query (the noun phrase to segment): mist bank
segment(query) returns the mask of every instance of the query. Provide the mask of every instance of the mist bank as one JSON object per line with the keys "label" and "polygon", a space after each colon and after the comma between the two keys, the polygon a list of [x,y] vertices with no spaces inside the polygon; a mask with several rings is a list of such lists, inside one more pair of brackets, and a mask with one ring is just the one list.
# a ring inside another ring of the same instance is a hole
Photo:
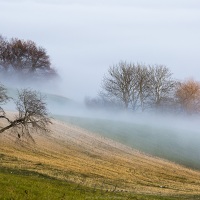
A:
{"label": "mist bank", "polygon": [[6,86],[8,95],[11,97],[10,102],[2,106],[7,109],[14,111],[14,107],[12,102],[17,98],[17,94],[18,90],[22,89],[27,88],[39,91],[43,95],[45,99],[46,104],[49,111],[52,115],[58,115],[79,117],[97,119],[102,119],[115,121],[119,121],[131,123],[145,124],[154,126],[161,127],[176,129],[176,128],[190,131],[191,130],[199,131],[199,127],[200,115],[196,114],[190,115],[180,113],[176,113],[164,112],[158,110],[154,110],[146,112],[138,111],[126,110],[122,108],[118,108],[114,109],[109,107],[105,109],[97,108],[88,108],[84,103],[76,99],[71,99],[65,96],[63,91],[59,91],[59,87],[57,89],[57,84],[59,85],[59,81],[52,86],[50,82],[38,82],[34,83],[33,81],[27,82],[23,85],[23,79],[21,82],[17,82],[14,78],[13,80],[4,80],[2,83]]}
{"label": "mist bank", "polygon": [[168,119],[165,117],[154,116],[151,118],[147,116],[136,115],[131,119],[126,120],[121,118],[114,117],[109,119],[86,117],[77,117],[56,115],[55,118],[70,124],[81,127],[85,129],[93,132],[102,136],[103,137],[112,139],[121,143],[150,155],[166,159],[172,161],[190,168],[200,170],[200,147],[199,143],[200,139],[200,132],[197,127],[198,125],[197,121],[189,122],[185,121],[186,119],[175,120],[175,118]]}
{"label": "mist bank", "polygon": [[190,132],[191,130],[199,132],[199,127],[200,115],[196,114],[192,115],[183,114],[179,113],[165,113],[158,110],[154,111],[142,112],[138,111],[132,112],[132,110],[116,109],[108,109],[110,108],[104,109],[99,108],[93,109],[95,108],[89,109],[84,103],[77,100],[71,99],[65,96],[60,92],[50,85],[40,82],[35,84],[32,82],[23,85],[20,83],[16,84],[14,79],[13,83],[9,79],[9,84],[2,82],[6,85],[8,95],[12,98],[8,103],[2,106],[8,110],[14,111],[15,108],[13,102],[17,97],[17,93],[19,89],[30,88],[39,91],[45,97],[45,101],[49,112],[53,115],[58,115],[87,118],[90,119],[100,119],[105,120],[120,121],[129,123],[133,123],[150,125],[162,128],[180,129],[181,130]]}
{"label": "mist bank", "polygon": [[[191,168],[200,170],[200,147],[199,143],[200,139],[200,133],[199,126],[200,116],[196,115],[185,115],[154,112],[135,112],[120,110],[115,110],[89,109],[82,104],[61,95],[39,91],[46,97],[47,107],[51,116],[56,119],[78,126],[98,134],[104,137],[113,139],[140,151],[144,152],[148,154],[162,158],[164,158]],[[13,88],[7,87],[9,96],[15,99],[17,95],[17,90],[21,87]],[[6,110],[10,110],[15,111],[15,106],[12,99],[8,104],[1,106]]]}

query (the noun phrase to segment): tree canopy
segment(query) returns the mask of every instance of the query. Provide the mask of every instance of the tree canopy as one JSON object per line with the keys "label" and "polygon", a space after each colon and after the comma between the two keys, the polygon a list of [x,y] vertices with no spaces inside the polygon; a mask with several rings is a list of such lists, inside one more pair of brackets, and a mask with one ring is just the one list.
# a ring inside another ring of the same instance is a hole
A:
{"label": "tree canopy", "polygon": [[190,79],[185,81],[184,81],[180,83],[179,84],[177,88],[176,93],[177,103],[179,104],[181,111],[185,112],[189,114],[195,113],[199,113],[200,111],[200,82],[193,80],[194,79]]}
{"label": "tree canopy", "polygon": [[35,42],[28,40],[27,41],[16,38],[12,38],[9,40],[5,38],[2,36],[0,36],[0,71],[8,74],[11,73],[18,73],[24,75],[38,76],[47,77],[53,77],[57,76],[57,75],[56,71],[52,68],[49,56],[44,48],[40,46],[37,46]]}

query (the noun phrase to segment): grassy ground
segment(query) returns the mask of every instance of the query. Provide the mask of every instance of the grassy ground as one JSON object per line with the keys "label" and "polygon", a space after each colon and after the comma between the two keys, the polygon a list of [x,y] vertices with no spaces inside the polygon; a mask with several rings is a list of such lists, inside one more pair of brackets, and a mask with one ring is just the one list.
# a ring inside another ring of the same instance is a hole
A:
{"label": "grassy ground", "polygon": [[39,133],[32,133],[36,143],[30,143],[23,137],[19,139],[14,132],[5,132],[0,135],[0,199],[99,199],[156,199],[196,199],[200,198],[200,172],[188,169],[170,162],[146,155],[114,141],[110,140],[76,127],[57,121],[53,121],[51,127],[51,132],[47,134]]}
{"label": "grassy ground", "polygon": [[167,159],[191,168],[195,169],[200,170],[200,156],[199,158],[200,148],[199,142],[200,140],[200,133],[190,132],[183,130],[168,128],[157,127],[149,125],[145,122],[143,124],[131,123],[119,121],[106,120],[90,118],[73,117],[59,116],[54,116],[57,118],[64,121],[81,127],[91,131],[96,132],[103,136],[113,139],[122,143],[129,146],[152,155]]}
{"label": "grassy ground", "polygon": [[25,199],[44,199],[42,200],[49,199],[72,199],[76,200],[89,199],[121,199],[122,195],[120,194],[110,192],[110,193],[85,187],[64,181],[53,179],[49,177],[36,173],[24,171],[20,171],[4,169],[3,172],[0,172],[0,189],[1,187],[0,199],[20,199],[18,200]]}
{"label": "grassy ground", "polygon": [[40,199],[47,200],[59,199],[60,200],[68,199],[81,200],[92,199],[111,200],[111,199],[115,200],[120,199],[124,200],[128,199],[139,200],[168,200],[185,199],[190,200],[200,199],[200,196],[171,196],[147,195],[136,194],[130,193],[126,193],[113,190],[108,192],[105,188],[99,189],[86,187],[69,182],[55,179],[41,174],[27,171],[23,170],[17,170],[5,168],[0,168],[0,186],[1,190],[0,195],[0,199],[10,199],[20,200],[25,199],[36,200]]}

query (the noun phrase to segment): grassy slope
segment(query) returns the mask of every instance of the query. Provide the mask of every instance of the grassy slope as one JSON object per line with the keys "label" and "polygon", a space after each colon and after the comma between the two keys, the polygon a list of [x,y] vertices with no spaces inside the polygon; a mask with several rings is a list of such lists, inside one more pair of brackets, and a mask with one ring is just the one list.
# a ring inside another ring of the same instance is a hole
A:
{"label": "grassy slope", "polygon": [[[116,140],[122,143],[134,148],[152,155],[167,159],[184,165],[191,168],[200,170],[200,147],[199,143],[200,139],[200,132],[194,133],[192,137],[197,137],[192,142],[187,139],[184,139],[184,135],[192,134],[182,131],[178,130],[166,129],[161,129],[151,126],[138,124],[134,124],[122,122],[118,122],[112,121],[87,118],[59,116],[57,114],[56,118],[60,119],[79,126],[94,132],[98,132],[103,136]],[[70,107],[76,107],[79,105],[67,98],[58,95],[46,94],[48,105],[50,109],[51,113],[64,113],[70,110]],[[8,91],[9,96],[16,98],[17,90],[15,89],[9,88]],[[6,108],[8,109],[15,108],[11,101]],[[72,112],[74,112],[72,108]]]}
{"label": "grassy slope", "polygon": [[26,171],[18,170],[4,169],[2,168],[0,172],[0,189],[1,187],[0,199],[45,199],[75,199],[80,200],[88,198],[91,199],[95,198],[96,200],[101,198],[106,199],[114,198],[121,199],[122,195],[118,193],[107,193],[103,191],[85,187],[72,183],[64,181],[53,179],[50,177],[42,175],[38,173],[34,173]]}
{"label": "grassy slope", "polygon": [[[36,144],[26,143],[26,140],[22,141],[15,138],[15,133],[5,133],[0,136],[0,199],[38,199],[39,196],[42,199],[74,199],[88,199],[127,199],[196,199],[200,198],[200,173],[182,167],[165,161],[150,157],[130,149],[124,146],[111,141],[102,139],[102,137],[86,132],[79,128],[68,126],[59,122],[54,122],[51,133],[47,135],[39,134],[33,134]],[[98,189],[94,194],[94,188]]]}
{"label": "grassy slope", "polygon": [[190,143],[189,139],[184,139],[184,136],[192,133],[187,133],[183,131],[177,130],[167,129],[150,126],[151,125],[129,123],[125,122],[106,120],[99,119],[85,118],[76,117],[56,116],[56,118],[81,127],[91,131],[96,132],[103,136],[116,140],[124,144],[134,148],[152,155],[167,159],[192,168],[200,170],[200,156],[199,158],[200,147],[199,143],[200,137],[199,133],[195,134],[196,140],[195,139]]}
{"label": "grassy slope", "polygon": [[108,191],[101,189],[91,188],[60,180],[52,179],[51,177],[45,176],[41,174],[27,171],[0,168],[0,189],[1,187],[0,199],[11,199],[20,200],[25,199],[38,200],[38,198],[45,200],[50,199],[52,200],[57,199],[62,199],[60,200],[69,199],[79,200],[88,199],[102,199],[106,200],[115,199],[120,199],[124,200],[128,199],[139,200],[174,200],[179,199],[192,200],[199,199],[199,197],[194,195],[190,196],[180,196],[182,195],[174,196],[164,196],[139,194],[127,193],[123,193],[114,191]]}
{"label": "grassy slope", "polygon": [[[64,113],[64,110],[69,110],[72,106],[73,108],[79,106],[77,103],[70,99],[63,96],[53,94],[42,92],[41,92],[44,97],[45,101],[47,104],[48,111],[51,113]],[[16,100],[17,98],[18,90],[13,88],[7,88],[7,90],[8,96]],[[13,101],[11,99],[7,104],[3,105],[3,108],[6,110],[12,110],[12,111],[16,110],[16,107]]]}
{"label": "grassy slope", "polygon": [[176,196],[164,196],[139,194],[129,193],[125,193],[114,191],[110,191],[104,190],[104,188],[100,189],[92,188],[75,184],[70,182],[54,179],[50,177],[44,175],[23,170],[14,170],[4,168],[0,168],[0,189],[1,187],[0,199],[14,199],[18,200],[25,199],[38,200],[38,198],[45,200],[61,199],[61,200],[68,199],[80,200],[87,199],[102,199],[106,200],[113,199],[121,199],[126,200],[130,199],[141,200],[174,200],[179,199],[192,200],[199,199],[198,196],[192,195],[188,196],[188,195],[184,196],[180,195]]}

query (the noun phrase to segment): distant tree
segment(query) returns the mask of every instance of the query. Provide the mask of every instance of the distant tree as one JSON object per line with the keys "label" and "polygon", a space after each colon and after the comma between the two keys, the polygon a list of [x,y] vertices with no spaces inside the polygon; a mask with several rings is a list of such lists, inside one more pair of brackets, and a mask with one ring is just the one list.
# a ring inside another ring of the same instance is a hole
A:
{"label": "distant tree", "polygon": [[[9,100],[9,97],[7,95],[7,91],[4,85],[0,84],[0,105],[4,104]],[[1,116],[5,116],[5,113],[2,107],[0,106],[0,118],[3,118]]]}
{"label": "distant tree", "polygon": [[99,94],[100,95],[95,98],[92,98],[86,97],[84,101],[85,104],[87,108],[92,109],[94,109],[111,110],[113,111],[122,109],[122,105],[114,99],[107,98],[103,95]]}
{"label": "distant tree", "polygon": [[46,106],[44,99],[40,93],[28,89],[24,89],[18,92],[18,99],[15,101],[18,113],[18,114],[14,120],[9,119],[5,114],[1,114],[0,118],[4,119],[7,121],[8,125],[0,129],[0,133],[1,133],[11,128],[15,128],[15,129],[20,131],[20,134],[18,134],[18,137],[25,134],[31,138],[31,130],[36,131],[45,131],[45,132],[49,131],[48,126],[51,122],[50,118],[49,118]]}
{"label": "distant tree", "polygon": [[10,55],[10,51],[8,42],[4,37],[0,35],[0,65],[1,69],[7,71],[7,70],[9,66],[9,62],[8,60],[10,59],[8,59]]}
{"label": "distant tree", "polygon": [[2,104],[6,103],[9,98],[7,95],[7,91],[4,85],[0,84],[0,104]]}
{"label": "distant tree", "polygon": [[13,38],[9,40],[9,41],[1,36],[0,39],[0,64],[3,69],[8,72],[13,70],[22,74],[41,75],[48,75],[53,76],[51,75],[57,76],[56,72],[51,66],[50,58],[47,54],[46,50],[42,47],[36,45],[36,43],[30,40],[27,41],[18,39],[19,38]]}
{"label": "distant tree", "polygon": [[135,69],[134,70],[133,79],[135,80],[133,81],[135,85],[134,90],[133,92],[132,90],[132,94],[134,94],[135,98],[134,97],[135,101],[134,102],[140,107],[143,112],[149,106],[148,104],[148,100],[151,94],[150,88],[150,78],[151,78],[149,69],[147,66],[140,64],[136,64],[138,65],[133,65]]}
{"label": "distant tree", "polygon": [[175,89],[177,82],[172,78],[172,74],[169,69],[165,66],[161,65],[157,65],[155,66],[150,66],[149,69],[149,77],[150,75],[149,84],[149,90],[150,94],[149,97],[149,105],[153,108],[157,108],[155,109],[161,108],[167,106],[172,102],[174,101],[174,95]]}
{"label": "distant tree", "polygon": [[187,80],[181,83],[177,86],[176,95],[177,101],[180,106],[181,110],[189,114],[195,113],[199,113],[200,111],[200,82],[196,81],[192,79],[188,80]]}
{"label": "distant tree", "polygon": [[135,85],[133,82],[133,79],[134,69],[132,65],[125,62],[120,62],[118,65],[110,67],[108,71],[108,75],[104,77],[102,87],[104,95],[111,99],[114,98],[120,101],[124,106],[127,109],[134,98],[133,92]]}
{"label": "distant tree", "polygon": [[51,65],[49,56],[47,54],[45,49],[41,47],[37,47],[35,43],[34,42],[29,40],[29,41],[26,42],[27,48],[29,53],[28,57],[28,61],[30,64],[30,69],[28,69],[32,72],[36,71],[38,69],[50,70],[51,69],[50,65]]}
{"label": "distant tree", "polygon": [[175,90],[176,82],[172,77],[172,74],[168,68],[164,66],[160,65],[150,66],[146,66],[142,64],[128,64],[125,62],[121,62],[117,65],[109,68],[108,75],[104,77],[103,82],[102,88],[103,90],[103,94],[111,99],[114,98],[123,104],[126,109],[130,108],[133,110],[139,109],[143,111],[146,109],[158,109],[166,107],[175,100],[173,99]]}

